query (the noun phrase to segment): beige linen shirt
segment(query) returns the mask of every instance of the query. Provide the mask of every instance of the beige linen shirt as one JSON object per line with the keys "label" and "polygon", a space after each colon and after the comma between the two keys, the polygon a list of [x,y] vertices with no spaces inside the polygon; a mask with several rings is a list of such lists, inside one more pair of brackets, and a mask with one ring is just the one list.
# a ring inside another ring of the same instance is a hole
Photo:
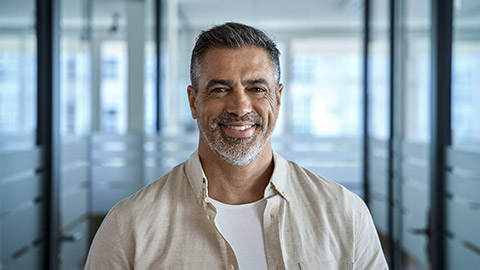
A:
{"label": "beige linen shirt", "polygon": [[[112,208],[99,229],[90,249],[85,269],[238,269],[238,263],[233,250],[227,241],[223,238],[215,224],[216,209],[208,199],[208,183],[204,176],[198,154],[196,151],[186,162],[175,167],[169,173]],[[360,198],[343,187],[317,175],[274,153],[274,171],[264,194],[267,201],[264,213],[264,237],[268,269],[388,269],[372,219],[366,206]]]}

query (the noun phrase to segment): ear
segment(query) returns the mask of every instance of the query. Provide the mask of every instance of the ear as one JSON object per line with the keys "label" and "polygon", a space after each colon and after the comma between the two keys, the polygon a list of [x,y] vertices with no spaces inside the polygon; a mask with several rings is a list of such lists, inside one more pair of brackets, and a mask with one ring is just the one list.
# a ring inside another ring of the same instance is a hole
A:
{"label": "ear", "polygon": [[276,96],[277,106],[280,107],[281,103],[281,97],[283,90],[284,86],[283,84],[279,84],[279,88],[278,88]]}
{"label": "ear", "polygon": [[189,104],[192,116],[193,119],[197,119],[197,114],[196,101],[196,97],[195,88],[194,90],[193,86],[189,85],[187,88],[187,92],[188,96]]}

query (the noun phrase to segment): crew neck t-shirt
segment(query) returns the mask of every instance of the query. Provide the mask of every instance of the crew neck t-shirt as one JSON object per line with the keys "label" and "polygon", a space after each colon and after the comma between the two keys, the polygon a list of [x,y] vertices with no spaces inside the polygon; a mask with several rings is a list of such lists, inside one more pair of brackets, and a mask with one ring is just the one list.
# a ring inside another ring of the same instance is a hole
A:
{"label": "crew neck t-shirt", "polygon": [[217,210],[217,214],[215,218],[215,224],[220,232],[231,246],[237,258],[241,270],[258,269],[268,269],[265,250],[263,227],[263,215],[267,201],[264,199],[251,203],[238,205],[225,204],[216,200],[209,198]]}

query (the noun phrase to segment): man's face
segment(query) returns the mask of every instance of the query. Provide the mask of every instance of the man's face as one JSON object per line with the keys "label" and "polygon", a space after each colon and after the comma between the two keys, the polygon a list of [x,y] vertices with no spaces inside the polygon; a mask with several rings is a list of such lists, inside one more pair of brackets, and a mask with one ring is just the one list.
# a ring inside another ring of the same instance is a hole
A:
{"label": "man's face", "polygon": [[211,49],[207,51],[201,60],[198,77],[198,93],[189,85],[188,92],[190,105],[193,118],[197,120],[201,136],[200,143],[206,143],[219,156],[230,164],[241,166],[249,164],[264,148],[274,128],[278,115],[283,84],[277,91],[274,73],[274,69],[268,54],[264,49],[253,47],[247,47],[238,49]]}

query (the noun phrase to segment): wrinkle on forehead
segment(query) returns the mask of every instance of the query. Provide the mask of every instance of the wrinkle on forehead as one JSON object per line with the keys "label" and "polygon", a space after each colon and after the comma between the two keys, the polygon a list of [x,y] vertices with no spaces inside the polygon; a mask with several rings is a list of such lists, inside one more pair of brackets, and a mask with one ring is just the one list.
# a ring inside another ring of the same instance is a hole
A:
{"label": "wrinkle on forehead", "polygon": [[[262,79],[268,82],[269,87],[274,87],[275,83],[275,73],[273,65],[267,52],[263,49],[255,47],[247,47],[236,49],[224,48],[215,48],[207,50],[200,63],[199,89],[204,87],[208,82],[214,79],[221,80],[237,80],[243,83],[242,81]],[[231,74],[232,70],[236,74],[237,78],[226,78],[227,74]],[[233,57],[237,61],[230,61]],[[265,78],[265,74],[269,75]],[[226,57],[227,53],[229,57]],[[223,67],[221,69],[217,67]]]}

